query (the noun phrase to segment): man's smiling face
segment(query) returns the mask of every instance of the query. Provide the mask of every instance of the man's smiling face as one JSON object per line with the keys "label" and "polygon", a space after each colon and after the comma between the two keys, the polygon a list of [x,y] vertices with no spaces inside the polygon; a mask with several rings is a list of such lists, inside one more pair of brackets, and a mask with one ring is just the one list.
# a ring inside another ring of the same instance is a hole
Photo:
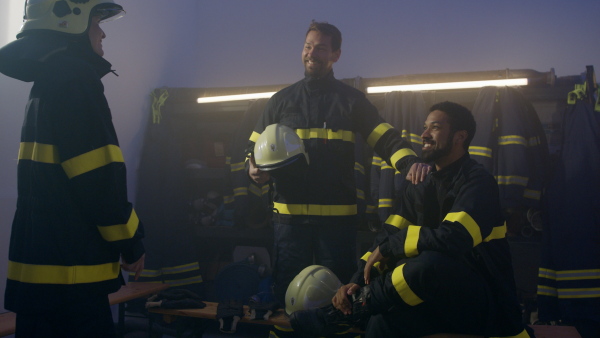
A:
{"label": "man's smiling face", "polygon": [[342,50],[333,51],[331,45],[331,37],[320,32],[316,31],[311,31],[307,34],[302,54],[302,61],[304,65],[306,74],[316,78],[321,78],[330,72],[334,63],[339,59]]}

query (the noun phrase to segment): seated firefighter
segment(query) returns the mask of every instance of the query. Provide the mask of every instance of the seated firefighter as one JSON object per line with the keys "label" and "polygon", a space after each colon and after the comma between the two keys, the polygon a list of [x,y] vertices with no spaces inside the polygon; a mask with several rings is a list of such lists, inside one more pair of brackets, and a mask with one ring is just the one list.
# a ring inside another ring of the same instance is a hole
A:
{"label": "seated firefighter", "polygon": [[349,326],[366,326],[366,337],[419,337],[441,333],[501,337],[530,337],[521,320],[504,220],[500,205],[497,183],[492,175],[470,157],[467,150],[476,130],[474,118],[467,108],[453,102],[443,102],[432,106],[424,125],[422,155],[424,162],[435,164],[423,183],[415,185],[406,183],[400,197],[399,210],[388,218],[384,226],[385,230],[376,240],[370,251],[361,258],[359,268],[349,284],[342,286],[335,295],[330,306],[294,312],[290,319],[294,330],[310,335],[322,336],[347,330]]}

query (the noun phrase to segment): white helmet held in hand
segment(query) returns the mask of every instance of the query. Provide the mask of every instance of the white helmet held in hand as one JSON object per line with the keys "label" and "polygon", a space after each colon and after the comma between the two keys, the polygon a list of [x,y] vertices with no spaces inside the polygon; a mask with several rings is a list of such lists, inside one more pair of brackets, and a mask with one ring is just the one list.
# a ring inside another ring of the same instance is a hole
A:
{"label": "white helmet held in hand", "polygon": [[309,163],[308,155],[305,151],[304,144],[302,140],[293,129],[281,124],[273,124],[266,127],[257,140],[254,147],[254,156],[255,162],[258,168],[263,171],[268,171],[278,169],[300,160]]}
{"label": "white helmet held in hand", "polygon": [[322,307],[330,304],[337,291],[343,284],[331,270],[326,267],[319,265],[311,265],[302,270],[292,281],[289,285],[285,297],[285,312],[289,315],[296,311]]}

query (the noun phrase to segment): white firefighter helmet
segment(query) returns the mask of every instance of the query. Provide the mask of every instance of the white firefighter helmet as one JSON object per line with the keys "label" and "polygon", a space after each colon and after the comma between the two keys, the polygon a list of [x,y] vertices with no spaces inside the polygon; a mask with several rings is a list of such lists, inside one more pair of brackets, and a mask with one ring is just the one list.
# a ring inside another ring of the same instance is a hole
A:
{"label": "white firefighter helmet", "polygon": [[292,281],[289,285],[285,297],[285,312],[289,315],[296,311],[322,307],[330,304],[337,291],[343,284],[331,270],[326,267],[319,265],[311,265],[302,270]]}
{"label": "white firefighter helmet", "polygon": [[91,17],[99,15],[101,18],[100,22],[112,20],[122,17],[125,13],[122,6],[118,5],[112,0],[26,0],[25,5],[24,21],[20,31],[17,35],[17,39],[31,32],[38,31],[54,31],[74,35],[80,35],[86,33],[89,27]]}
{"label": "white firefighter helmet", "polygon": [[299,160],[304,160],[308,165],[309,161],[308,154],[305,152],[304,143],[292,128],[281,124],[273,124],[266,127],[255,143],[254,150],[254,156],[255,162],[258,168],[263,171],[268,171],[278,169]]}

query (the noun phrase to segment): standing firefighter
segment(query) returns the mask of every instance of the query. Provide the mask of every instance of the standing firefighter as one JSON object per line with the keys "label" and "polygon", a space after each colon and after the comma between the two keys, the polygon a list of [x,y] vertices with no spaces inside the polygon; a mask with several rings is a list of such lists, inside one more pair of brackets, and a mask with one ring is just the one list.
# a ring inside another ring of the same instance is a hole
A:
{"label": "standing firefighter", "polygon": [[25,20],[16,40],[0,49],[0,71],[11,78],[33,83],[22,129],[18,161],[18,201],[11,234],[5,307],[17,313],[16,335],[27,337],[110,337],[116,335],[107,295],[119,289],[121,284],[120,267],[138,276],[144,267],[143,227],[127,198],[125,165],[112,122],[101,78],[111,71],[111,65],[103,57],[102,41],[106,36],[98,23],[123,16],[123,8],[110,0],[29,0],[25,5]]}
{"label": "standing firefighter", "polygon": [[[409,143],[400,137],[399,132],[381,118],[376,108],[369,102],[364,93],[336,79],[333,72],[333,65],[341,55],[341,32],[333,25],[323,22],[312,22],[306,32],[301,58],[305,71],[305,78],[279,91],[271,97],[250,138],[251,148],[269,124],[281,124],[293,129],[302,140],[310,162],[305,172],[288,174],[283,172],[275,178],[274,193],[274,290],[276,298],[282,303],[289,283],[305,267],[316,264],[328,267],[344,282],[348,281],[356,268],[357,192],[354,173],[356,140],[359,136],[392,166],[405,174],[417,158]],[[255,157],[249,160],[249,176],[261,185],[270,179],[270,174],[256,166]]]}

